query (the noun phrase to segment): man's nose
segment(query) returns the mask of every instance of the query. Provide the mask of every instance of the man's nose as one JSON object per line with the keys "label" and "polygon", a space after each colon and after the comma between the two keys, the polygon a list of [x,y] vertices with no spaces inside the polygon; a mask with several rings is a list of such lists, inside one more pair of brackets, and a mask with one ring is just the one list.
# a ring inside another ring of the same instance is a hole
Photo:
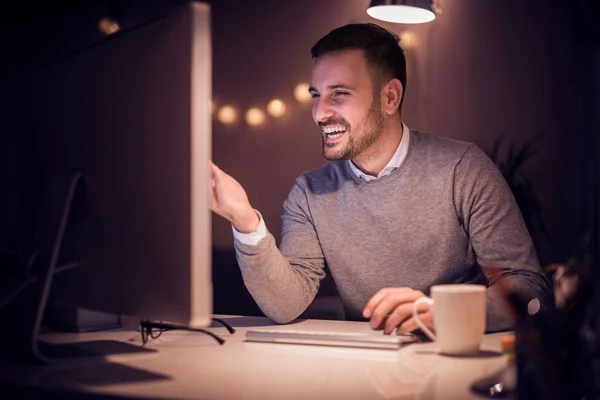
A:
{"label": "man's nose", "polygon": [[313,105],[313,118],[316,123],[323,122],[333,117],[335,113],[334,113],[333,109],[329,103],[326,99],[320,99]]}

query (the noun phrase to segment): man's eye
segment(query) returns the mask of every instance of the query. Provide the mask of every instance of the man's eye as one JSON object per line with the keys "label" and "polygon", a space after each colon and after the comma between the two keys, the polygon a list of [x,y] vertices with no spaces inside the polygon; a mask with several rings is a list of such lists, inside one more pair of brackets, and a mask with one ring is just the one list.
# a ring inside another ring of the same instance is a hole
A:
{"label": "man's eye", "polygon": [[341,91],[337,91],[333,94],[337,97],[341,96],[345,96],[349,95],[349,92]]}
{"label": "man's eye", "polygon": [[311,98],[314,98],[312,99],[319,97],[319,94],[312,92],[314,93],[310,93]]}

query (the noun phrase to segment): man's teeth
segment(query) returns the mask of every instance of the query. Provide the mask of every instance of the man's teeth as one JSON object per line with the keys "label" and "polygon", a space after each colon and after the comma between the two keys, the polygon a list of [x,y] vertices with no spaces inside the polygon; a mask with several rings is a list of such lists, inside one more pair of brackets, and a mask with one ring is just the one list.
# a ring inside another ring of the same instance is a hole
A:
{"label": "man's teeth", "polygon": [[327,127],[323,128],[323,132],[330,138],[336,138],[342,136],[342,135],[346,130],[346,128],[342,126],[333,126],[331,127]]}

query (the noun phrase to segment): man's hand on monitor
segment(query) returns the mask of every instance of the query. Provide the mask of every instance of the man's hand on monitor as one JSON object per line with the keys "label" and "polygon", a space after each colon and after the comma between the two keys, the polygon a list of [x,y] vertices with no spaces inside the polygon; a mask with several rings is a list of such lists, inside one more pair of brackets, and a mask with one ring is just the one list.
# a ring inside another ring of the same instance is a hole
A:
{"label": "man's hand on monitor", "polygon": [[230,221],[238,232],[243,233],[250,233],[256,231],[260,221],[259,217],[256,212],[251,206],[246,193],[242,186],[232,177],[224,172],[211,161],[210,163],[211,175],[210,186],[212,211]]}
{"label": "man's hand on monitor", "polygon": [[[418,329],[418,325],[412,315],[413,304],[417,299],[426,296],[420,291],[405,287],[400,288],[385,288],[376,293],[368,302],[363,311],[363,316],[369,319],[371,328],[377,330],[384,330],[384,334],[388,335],[397,330],[398,334],[408,333]],[[433,319],[433,313],[427,305],[423,304],[419,311],[420,320],[430,329],[434,330]]]}

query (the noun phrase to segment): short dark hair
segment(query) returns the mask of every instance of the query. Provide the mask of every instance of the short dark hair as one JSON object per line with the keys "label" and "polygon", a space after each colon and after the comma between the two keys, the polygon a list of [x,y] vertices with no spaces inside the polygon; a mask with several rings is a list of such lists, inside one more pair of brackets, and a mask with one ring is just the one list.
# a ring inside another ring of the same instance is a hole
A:
{"label": "short dark hair", "polygon": [[401,82],[403,89],[399,110],[401,109],[405,94],[407,77],[406,70],[406,62],[404,52],[400,46],[398,35],[378,25],[371,23],[357,23],[343,26],[333,30],[319,40],[311,49],[312,57],[315,59],[329,52],[353,49],[359,49],[364,51],[366,61],[372,68],[372,74],[374,90],[378,90],[390,80],[396,78]]}

